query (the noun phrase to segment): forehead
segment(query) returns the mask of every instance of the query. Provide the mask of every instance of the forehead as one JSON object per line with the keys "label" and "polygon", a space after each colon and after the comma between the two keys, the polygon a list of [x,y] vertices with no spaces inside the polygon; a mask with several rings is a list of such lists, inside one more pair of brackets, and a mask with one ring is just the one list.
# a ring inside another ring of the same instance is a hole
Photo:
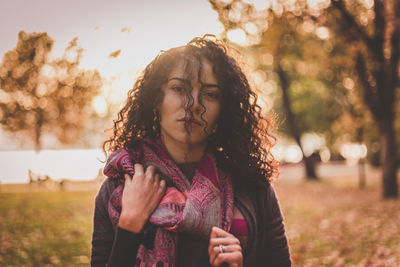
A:
{"label": "forehead", "polygon": [[192,83],[200,81],[203,83],[207,83],[218,84],[218,81],[214,73],[213,68],[213,64],[208,60],[203,57],[200,61],[196,59],[182,59],[178,61],[169,74],[168,79],[179,78],[191,81]]}

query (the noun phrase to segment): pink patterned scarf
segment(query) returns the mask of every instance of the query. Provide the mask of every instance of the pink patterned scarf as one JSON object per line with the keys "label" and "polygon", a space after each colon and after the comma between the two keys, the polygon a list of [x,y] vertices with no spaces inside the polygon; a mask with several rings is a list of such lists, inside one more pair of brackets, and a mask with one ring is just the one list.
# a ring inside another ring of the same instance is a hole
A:
{"label": "pink patterned scarf", "polygon": [[[138,249],[136,266],[176,266],[177,232],[195,234],[208,240],[212,226],[217,226],[229,232],[233,215],[233,188],[230,178],[216,167],[215,157],[211,153],[207,153],[198,165],[191,184],[172,159],[160,141],[155,142],[147,139],[141,139],[136,142],[135,149],[127,151],[121,148],[111,154],[103,172],[109,177],[123,179],[123,173],[134,175],[134,163],[142,163],[145,168],[150,165],[154,165],[162,177],[168,182],[166,192],[159,205],[150,217],[148,225],[144,230],[145,238],[150,236],[150,246],[144,242]],[[116,230],[121,210],[121,201],[124,183],[121,183],[111,195],[108,206],[109,215]]]}

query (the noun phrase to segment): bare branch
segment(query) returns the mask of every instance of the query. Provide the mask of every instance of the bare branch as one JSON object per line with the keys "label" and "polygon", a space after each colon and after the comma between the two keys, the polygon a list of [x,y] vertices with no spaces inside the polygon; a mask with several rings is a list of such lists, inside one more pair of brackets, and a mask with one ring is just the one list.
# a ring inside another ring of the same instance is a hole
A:
{"label": "bare branch", "polygon": [[396,19],[394,32],[393,33],[391,37],[391,55],[389,63],[389,74],[391,85],[392,89],[393,87],[393,92],[397,85],[399,79],[398,75],[398,71],[400,56],[400,18]]}
{"label": "bare branch", "polygon": [[383,50],[384,42],[385,27],[386,25],[384,6],[383,0],[374,0],[374,11],[375,15],[374,24],[375,27],[374,40],[373,42],[375,43],[374,50],[373,52],[377,55],[380,62],[384,62]]}
{"label": "bare branch", "polygon": [[[375,48],[373,40],[367,33],[363,27],[357,23],[355,19],[346,8],[342,0],[338,0],[336,1],[332,1],[332,6],[338,10],[349,27],[350,28],[354,29],[361,39],[363,39],[367,46],[371,51],[375,51]],[[347,28],[343,30],[345,31],[343,32],[348,32],[348,28]]]}
{"label": "bare branch", "polygon": [[360,51],[357,53],[356,60],[356,68],[358,76],[359,79],[363,89],[362,91],[365,102],[371,111],[373,115],[375,118],[379,118],[379,110],[375,95],[374,94],[373,89],[371,85],[368,81],[367,74],[367,69],[365,63],[365,61]]}
{"label": "bare branch", "polygon": [[400,19],[400,0],[394,0],[394,11],[395,17],[397,21]]}
{"label": "bare branch", "polygon": [[395,14],[394,23],[394,31],[391,38],[391,48],[390,69],[390,76],[392,77],[395,87],[399,80],[398,73],[398,69],[400,58],[400,0],[395,0],[394,3],[394,16]]}

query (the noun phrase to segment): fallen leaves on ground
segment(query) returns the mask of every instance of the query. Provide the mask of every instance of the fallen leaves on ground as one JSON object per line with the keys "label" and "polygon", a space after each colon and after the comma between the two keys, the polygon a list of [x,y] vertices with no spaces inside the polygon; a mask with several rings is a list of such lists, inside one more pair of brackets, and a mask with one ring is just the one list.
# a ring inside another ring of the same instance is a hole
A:
{"label": "fallen leaves on ground", "polygon": [[357,186],[357,182],[354,177],[342,177],[333,179],[323,179],[319,182],[308,182],[296,180],[286,180],[278,181],[275,186],[285,218],[285,225],[290,245],[293,265],[296,266],[400,266],[400,200],[381,200],[378,179],[371,180],[366,188],[360,190]]}

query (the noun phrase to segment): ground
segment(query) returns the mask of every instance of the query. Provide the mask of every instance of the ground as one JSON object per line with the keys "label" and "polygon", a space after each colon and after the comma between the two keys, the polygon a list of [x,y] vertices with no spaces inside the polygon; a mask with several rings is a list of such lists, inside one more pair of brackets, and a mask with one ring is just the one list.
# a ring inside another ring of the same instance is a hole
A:
{"label": "ground", "polygon": [[400,200],[381,200],[378,180],[369,181],[369,185],[364,189],[358,189],[357,179],[345,178],[339,179],[326,179],[321,182],[307,182],[295,180],[277,182],[275,186],[285,218],[285,223],[290,245],[293,266],[400,266]]}
{"label": "ground", "polygon": [[[293,266],[400,266],[400,200],[381,200],[380,195],[380,184],[377,176],[368,177],[366,189],[358,189],[357,176],[328,177],[319,182],[306,182],[300,179],[279,179],[274,184],[285,219],[285,225],[290,246]],[[43,189],[37,187],[21,186],[18,191],[18,186],[1,185],[0,202],[0,266],[89,266],[93,206],[96,191],[68,191],[79,189],[79,184],[70,185],[66,184],[63,191]],[[84,188],[90,188],[86,182]]]}

